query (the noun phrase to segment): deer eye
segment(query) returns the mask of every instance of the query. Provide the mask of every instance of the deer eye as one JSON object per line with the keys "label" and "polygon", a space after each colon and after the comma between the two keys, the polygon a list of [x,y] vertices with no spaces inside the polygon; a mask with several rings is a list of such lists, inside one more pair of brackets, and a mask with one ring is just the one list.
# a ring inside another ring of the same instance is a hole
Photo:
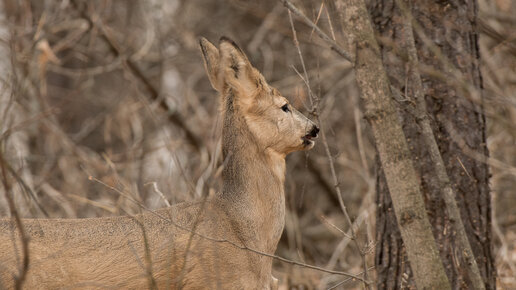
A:
{"label": "deer eye", "polygon": [[290,112],[290,109],[288,104],[286,104],[282,106],[281,109],[285,112]]}

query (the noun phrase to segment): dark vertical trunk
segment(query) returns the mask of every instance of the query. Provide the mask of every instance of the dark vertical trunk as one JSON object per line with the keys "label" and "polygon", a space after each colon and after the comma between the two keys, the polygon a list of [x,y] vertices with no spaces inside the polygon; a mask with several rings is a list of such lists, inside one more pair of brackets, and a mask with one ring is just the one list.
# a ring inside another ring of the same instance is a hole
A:
{"label": "dark vertical trunk", "polygon": [[[427,106],[436,139],[454,189],[465,228],[487,289],[495,289],[495,273],[491,234],[491,215],[490,194],[488,184],[489,173],[486,163],[472,158],[463,152],[454,140],[463,140],[470,149],[487,156],[488,152],[485,135],[485,121],[481,101],[482,80],[479,67],[479,57],[476,28],[477,4],[474,0],[457,1],[413,1],[412,13],[420,25],[424,33],[442,53],[445,58],[462,73],[465,82],[469,83],[479,91],[480,98],[473,98],[463,91],[458,81],[447,83],[441,79],[422,73],[422,79]],[[466,277],[464,268],[459,263],[459,252],[456,248],[454,234],[447,217],[444,203],[426,146],[414,117],[404,106],[409,105],[401,102],[399,106],[403,120],[403,128],[413,155],[415,165],[419,172],[427,210],[445,267],[450,282],[455,289],[468,288],[469,282]],[[383,173],[380,168],[378,175],[377,192],[377,236],[376,263],[379,289],[397,289],[403,287],[415,287],[411,272],[397,224]],[[397,55],[396,47],[400,47],[402,22],[400,10],[396,6],[394,0],[372,0],[370,10],[375,27],[382,41],[382,56],[392,85],[405,93],[406,69],[403,61]],[[440,72],[447,72],[449,67],[426,46],[418,35],[414,33],[420,63]]]}

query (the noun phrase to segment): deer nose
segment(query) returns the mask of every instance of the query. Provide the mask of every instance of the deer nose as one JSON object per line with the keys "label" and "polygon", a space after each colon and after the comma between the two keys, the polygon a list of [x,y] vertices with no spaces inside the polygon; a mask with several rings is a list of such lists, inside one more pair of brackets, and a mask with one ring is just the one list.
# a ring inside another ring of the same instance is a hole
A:
{"label": "deer nose", "polygon": [[314,138],[317,137],[318,132],[320,131],[318,127],[315,125],[314,125],[309,133],[309,137],[310,136]]}

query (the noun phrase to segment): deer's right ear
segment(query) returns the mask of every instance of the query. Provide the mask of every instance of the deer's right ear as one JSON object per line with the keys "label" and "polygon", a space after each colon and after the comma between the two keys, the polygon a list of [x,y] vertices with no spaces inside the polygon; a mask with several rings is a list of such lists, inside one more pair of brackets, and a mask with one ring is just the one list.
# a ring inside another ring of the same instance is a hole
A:
{"label": "deer's right ear", "polygon": [[220,62],[219,51],[213,44],[203,37],[202,36],[199,42],[204,62],[204,64],[208,77],[213,88],[221,93],[223,84],[222,83],[222,79],[220,75]]}

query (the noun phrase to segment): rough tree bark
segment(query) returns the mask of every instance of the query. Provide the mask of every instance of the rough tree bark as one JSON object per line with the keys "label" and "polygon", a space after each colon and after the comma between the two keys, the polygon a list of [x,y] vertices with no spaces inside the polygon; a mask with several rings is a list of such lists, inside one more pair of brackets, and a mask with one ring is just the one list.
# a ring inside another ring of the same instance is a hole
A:
{"label": "rough tree bark", "polygon": [[394,102],[393,93],[382,62],[379,47],[363,0],[343,0],[336,3],[337,8],[340,13],[344,31],[352,35],[356,50],[354,69],[357,83],[363,103],[364,115],[371,126],[376,147],[392,198],[396,219],[406,246],[408,256],[413,265],[416,284],[421,289],[451,289],[443,268],[425,209],[424,201],[420,191],[419,180],[412,160],[411,155]]}
{"label": "rough tree bark", "polygon": [[[407,249],[407,255],[412,263],[415,283],[421,289],[451,289],[442,265],[426,212],[424,203],[420,190],[419,180],[410,156],[411,155],[394,102],[394,95],[399,95],[399,91],[394,94],[391,89],[398,90],[391,86],[386,74],[381,58],[380,50],[363,0],[336,1],[336,7],[343,29],[347,34],[347,50],[354,43],[356,50],[356,58],[352,56],[340,47],[287,0],[282,0],[286,7],[297,15],[317,33],[335,51],[344,58],[354,62],[357,84],[360,89],[364,107],[364,115],[371,125],[378,154],[384,172],[386,184],[390,192],[397,222]],[[447,183],[444,170],[436,163],[436,168],[441,169],[441,183]],[[427,125],[427,140],[434,140],[427,121],[423,123]],[[414,43],[411,47],[412,64],[416,64]],[[418,106],[420,110],[419,118],[425,115],[420,112],[425,106]],[[456,207],[455,201],[447,203]],[[478,282],[481,279],[476,268]],[[439,155],[436,148],[433,155]],[[469,247],[468,243],[463,241],[463,245]],[[434,162],[439,159],[434,156]],[[414,42],[411,37],[410,43]],[[450,210],[457,215],[456,211]]]}
{"label": "rough tree bark", "polygon": [[[495,272],[491,236],[491,209],[488,183],[489,173],[486,163],[472,158],[463,152],[453,139],[463,139],[469,148],[487,156],[488,152],[485,139],[485,122],[481,102],[482,79],[479,68],[479,56],[475,26],[478,4],[473,0],[468,0],[463,3],[424,0],[426,1],[412,1],[412,14],[421,26],[421,31],[434,43],[434,48],[423,43],[421,35],[414,33],[419,62],[438,72],[449,72],[453,64],[465,79],[449,82],[423,74],[422,79],[427,108],[438,145],[454,190],[468,238],[487,289],[495,289]],[[444,201],[428,150],[415,117],[411,112],[411,102],[399,102],[400,112],[403,119],[403,126],[421,181],[421,187],[425,198],[426,208],[432,224],[434,236],[438,241],[440,253],[449,279],[454,289],[469,288],[473,286],[467,278],[465,267],[460,265],[461,255],[445,208]],[[376,263],[379,289],[395,289],[415,286],[412,272],[398,228],[383,171],[380,169],[377,185],[377,240]],[[408,71],[404,61],[398,55],[403,42],[403,17],[394,0],[373,0],[370,8],[374,23],[383,43],[381,47],[384,62],[392,85],[403,92],[412,93],[407,85]],[[481,93],[474,98],[464,90],[460,82],[468,82]],[[441,50],[442,57],[436,56],[434,49]],[[443,57],[448,59],[452,64],[447,64]]]}

